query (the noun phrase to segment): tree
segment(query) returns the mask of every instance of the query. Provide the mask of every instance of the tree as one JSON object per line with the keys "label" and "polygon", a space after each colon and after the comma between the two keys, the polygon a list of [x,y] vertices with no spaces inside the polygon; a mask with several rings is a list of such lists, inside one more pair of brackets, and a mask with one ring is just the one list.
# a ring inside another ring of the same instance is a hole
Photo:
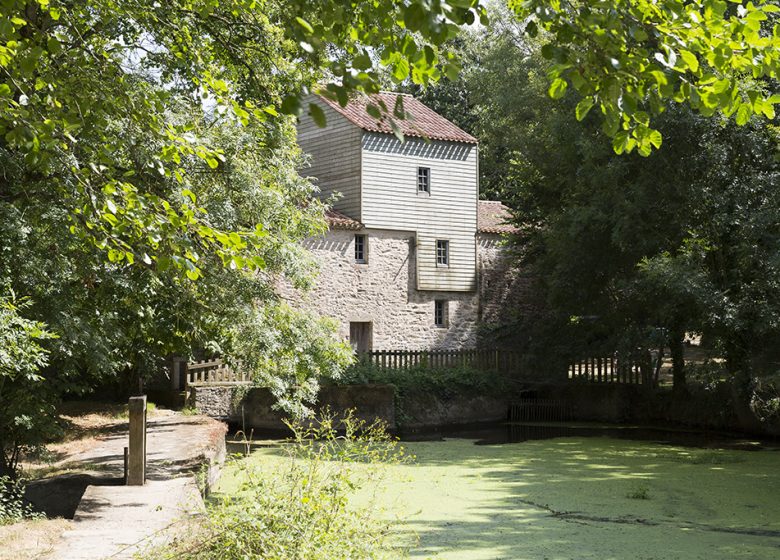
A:
{"label": "tree", "polygon": [[[396,76],[425,84],[442,71],[456,71],[454,63],[440,60],[434,46],[453,36],[459,24],[470,23],[483,12],[475,1],[424,5],[421,1],[338,2],[230,0],[177,0],[172,2],[95,0],[79,3],[38,0],[12,0],[3,5],[4,18],[0,31],[0,145],[23,172],[21,180],[47,183],[44,193],[25,191],[16,184],[4,186],[2,196],[8,202],[39,195],[67,210],[72,232],[104,252],[111,261],[164,269],[173,267],[195,280],[203,274],[198,258],[212,252],[227,265],[254,271],[264,267],[258,256],[266,234],[249,223],[236,230],[216,230],[198,200],[199,186],[193,167],[216,169],[223,158],[222,147],[195,134],[193,116],[171,113],[171,106],[184,97],[197,104],[199,100],[221,119],[247,125],[254,122],[258,142],[266,142],[266,128],[273,130],[286,120],[279,112],[298,114],[302,95],[322,79],[329,81],[323,91],[344,103],[350,91],[377,91],[379,74],[371,68],[375,58]],[[114,126],[127,123],[143,133],[143,140],[158,146],[143,162],[135,161],[126,137]],[[144,183],[150,173],[172,178],[178,183],[177,196],[162,196]],[[313,104],[308,109],[317,122],[322,120],[322,112]]]}
{"label": "tree", "polygon": [[25,301],[16,301],[15,297],[2,297],[0,301],[0,401],[3,405],[0,409],[0,477],[14,476],[22,451],[43,442],[54,427],[49,402],[46,397],[47,388],[41,386],[43,378],[38,371],[47,364],[47,352],[41,345],[43,341],[52,337],[43,324],[25,319],[20,314],[30,303]]}
{"label": "tree", "polygon": [[[62,392],[87,390],[97,382],[121,376],[129,387],[161,367],[166,354],[225,349],[236,323],[282,332],[301,320],[290,313],[272,315],[249,311],[278,306],[273,288],[276,275],[304,284],[313,270],[298,242],[323,230],[323,205],[314,200],[315,187],[297,175],[303,161],[295,145],[291,116],[305,109],[299,100],[315,86],[343,102],[351,91],[377,91],[380,67],[423,84],[456,67],[438,53],[435,45],[453,36],[459,24],[472,22],[483,12],[476,2],[438,3],[425,9],[421,1],[338,2],[233,0],[115,1],[10,0],[1,3],[0,38],[0,243],[0,287],[33,297],[23,311],[26,318],[46,322],[60,337],[47,343],[51,361],[39,371],[48,405]],[[345,359],[330,330],[311,325],[313,351],[331,350],[326,368],[338,372]],[[286,387],[286,375],[306,376],[277,355],[271,369],[262,371]],[[15,322],[8,327],[8,337],[23,336]],[[308,107],[315,120],[322,120],[315,106]]]}
{"label": "tree", "polygon": [[[459,79],[430,89],[425,96],[455,122],[467,124],[481,142],[481,190],[485,196],[509,202],[523,231],[514,244],[526,266],[535,270],[544,283],[550,315],[514,330],[527,344],[559,337],[559,333],[574,326],[600,339],[610,338],[609,344],[648,345],[668,344],[673,353],[677,388],[684,386],[682,347],[685,331],[705,332],[730,356],[731,372],[745,371],[747,378],[761,372],[757,359],[776,334],[780,308],[775,302],[773,287],[777,279],[776,188],[778,173],[776,129],[756,118],[742,127],[714,118],[697,115],[684,105],[670,104],[655,122],[667,139],[665,148],[647,158],[613,154],[597,116],[592,114],[577,122],[571,115],[580,101],[569,91],[558,101],[547,96],[549,64],[537,43],[526,39],[512,20],[489,34],[475,34],[458,45],[468,68]],[[451,99],[468,99],[468,103],[448,104]]]}
{"label": "tree", "polygon": [[778,5],[772,0],[750,2],[715,0],[663,0],[650,2],[642,0],[609,0],[582,3],[541,0],[508,0],[519,19],[528,21],[527,32],[534,38],[541,28],[549,42],[542,47],[542,56],[551,61],[549,94],[556,99],[563,97],[569,84],[581,95],[574,112],[580,121],[596,106],[603,118],[602,128],[613,140],[616,153],[630,152],[634,149],[646,156],[661,146],[662,133],[651,126],[651,119],[666,110],[669,101],[685,102],[704,116],[719,114],[734,118],[738,125],[745,125],[753,114],[773,119],[780,96],[776,92],[776,82],[780,73],[780,27],[777,22]]}

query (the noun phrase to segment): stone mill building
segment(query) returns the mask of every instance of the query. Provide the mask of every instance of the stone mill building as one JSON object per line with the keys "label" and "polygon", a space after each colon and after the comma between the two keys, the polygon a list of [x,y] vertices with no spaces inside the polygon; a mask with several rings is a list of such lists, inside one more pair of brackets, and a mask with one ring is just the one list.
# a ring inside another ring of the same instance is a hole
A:
{"label": "stone mill building", "polygon": [[306,241],[321,269],[313,290],[293,297],[297,303],[339,320],[341,333],[357,351],[408,349],[416,350],[474,348],[479,324],[496,318],[496,290],[502,287],[495,279],[504,275],[509,267],[501,246],[501,237],[514,229],[505,223],[509,213],[500,202],[479,201],[479,141],[409,95],[401,99],[407,118],[396,121],[406,140],[398,140],[386,118],[379,120],[366,113],[366,104],[382,101],[392,111],[402,94],[382,93],[372,98],[353,99],[346,107],[320,97],[311,98],[325,113],[327,125],[320,129],[309,116],[300,117],[297,142],[310,157],[310,165],[303,174],[315,178],[323,198],[336,198],[328,217],[330,228],[326,235]]}

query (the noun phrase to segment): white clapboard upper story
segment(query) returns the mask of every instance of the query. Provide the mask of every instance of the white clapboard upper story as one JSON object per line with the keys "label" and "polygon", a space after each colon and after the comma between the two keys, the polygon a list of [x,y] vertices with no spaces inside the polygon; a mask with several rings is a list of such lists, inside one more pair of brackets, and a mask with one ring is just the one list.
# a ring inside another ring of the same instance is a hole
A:
{"label": "white clapboard upper story", "polygon": [[[478,143],[476,139],[411,96],[394,93],[381,93],[374,96],[355,98],[345,107],[316,95],[307,100],[320,106],[325,114],[327,125],[319,128],[308,115],[302,116],[298,126],[298,140],[301,147],[311,158],[311,166],[303,173],[317,179],[323,198],[338,197],[332,206],[339,212],[363,224],[369,235],[371,229],[413,232],[416,240],[414,254],[416,261],[416,290],[468,292],[476,289],[476,244],[478,192]],[[406,137],[403,143],[394,135],[387,116],[379,121],[366,112],[367,105],[381,102],[392,111],[400,97],[407,118],[394,121]]]}

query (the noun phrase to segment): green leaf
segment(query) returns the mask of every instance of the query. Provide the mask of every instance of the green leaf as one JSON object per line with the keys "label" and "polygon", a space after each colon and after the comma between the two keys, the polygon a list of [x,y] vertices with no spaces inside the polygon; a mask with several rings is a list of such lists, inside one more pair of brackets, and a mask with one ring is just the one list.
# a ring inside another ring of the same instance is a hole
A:
{"label": "green leaf", "polygon": [[549,88],[548,93],[553,99],[559,99],[563,97],[568,86],[567,82],[561,78],[556,78],[552,83]]}
{"label": "green leaf", "polygon": [[616,154],[621,154],[625,152],[628,146],[629,133],[626,131],[620,131],[613,137],[613,149]]}
{"label": "green leaf", "polygon": [[752,109],[750,104],[745,103],[741,103],[739,107],[736,114],[736,121],[737,125],[741,126],[746,124],[750,119],[752,115]]}
{"label": "green leaf", "polygon": [[366,70],[372,68],[372,62],[370,57],[366,53],[362,53],[353,59],[352,64],[353,68],[360,70]]}
{"label": "green leaf", "polygon": [[410,68],[408,62],[405,58],[401,58],[394,66],[393,71],[393,77],[399,82],[403,81],[408,77]]}
{"label": "green leaf", "polygon": [[587,115],[593,106],[594,102],[593,98],[588,97],[583,99],[577,104],[575,112],[577,121],[582,121]]}
{"label": "green leaf", "polygon": [[281,108],[282,113],[290,115],[300,115],[301,111],[301,103],[299,97],[291,94],[285,97],[282,103]]}
{"label": "green leaf", "polygon": [[647,138],[649,142],[653,146],[657,149],[661,148],[663,138],[661,133],[657,130],[651,130]]}
{"label": "green leaf", "polygon": [[404,10],[403,20],[406,27],[412,31],[420,31],[427,17],[426,11],[421,4],[414,2]]}
{"label": "green leaf", "polygon": [[314,29],[313,28],[309,22],[300,17],[296,17],[295,19],[298,24],[303,28],[305,32],[309,34],[313,34],[314,33]]}
{"label": "green leaf", "polygon": [[699,68],[699,63],[698,59],[695,54],[687,50],[681,49],[679,52],[682,59],[686,65],[693,73],[697,73]]}
{"label": "green leaf", "polygon": [[326,116],[323,110],[318,104],[314,103],[309,103],[309,114],[314,122],[318,127],[323,128],[326,126]]}

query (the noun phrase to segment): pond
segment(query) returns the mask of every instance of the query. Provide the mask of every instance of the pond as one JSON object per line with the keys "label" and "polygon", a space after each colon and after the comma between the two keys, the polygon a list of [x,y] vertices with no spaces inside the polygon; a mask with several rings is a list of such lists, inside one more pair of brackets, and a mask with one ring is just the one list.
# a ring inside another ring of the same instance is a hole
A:
{"label": "pond", "polygon": [[[434,558],[453,560],[510,559],[687,559],[780,558],[780,454],[775,446],[729,437],[666,431],[575,425],[560,427],[525,425],[455,432],[403,443],[417,458],[412,464],[388,465],[376,497],[383,516],[397,520],[398,542],[413,559]],[[249,460],[273,461],[273,453],[261,448]]]}

